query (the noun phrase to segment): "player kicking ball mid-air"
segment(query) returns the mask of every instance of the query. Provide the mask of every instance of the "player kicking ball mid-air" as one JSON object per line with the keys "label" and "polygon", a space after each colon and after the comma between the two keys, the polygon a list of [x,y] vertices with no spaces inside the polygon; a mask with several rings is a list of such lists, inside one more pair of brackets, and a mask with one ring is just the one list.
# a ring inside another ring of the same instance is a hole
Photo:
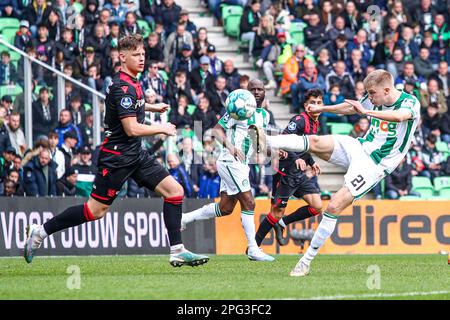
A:
{"label": "player kicking ball mid-air", "polygon": [[255,126],[262,129],[266,128],[269,123],[270,115],[262,106],[265,96],[264,83],[256,78],[249,83],[248,90],[254,95],[256,102],[257,109],[250,118],[246,120],[235,120],[226,112],[214,129],[214,134],[219,143],[225,146],[222,150],[217,161],[217,167],[219,175],[221,179],[220,194],[220,199],[219,203],[211,203],[191,212],[182,215],[182,225],[184,230],[186,224],[194,221],[226,216],[232,213],[239,200],[241,207],[241,222],[248,242],[247,255],[250,260],[257,261],[273,261],[274,258],[266,254],[260,249],[255,240],[255,229],[254,216],[255,202],[251,190],[248,162],[256,150],[249,133],[249,129]]}
{"label": "player kicking ball mid-air", "polygon": [[[416,97],[405,92],[395,89],[393,76],[388,72],[383,70],[374,70],[364,80],[364,84],[367,94],[359,101],[347,100],[343,103],[332,106],[308,106],[308,112],[330,112],[340,114],[359,114],[371,117],[371,125],[365,137],[356,139],[345,135],[305,136],[292,135],[266,136],[267,142],[270,147],[283,149],[288,151],[303,152],[307,151],[315,154],[322,159],[343,167],[347,169],[344,186],[333,195],[323,215],[322,219],[306,252],[291,272],[290,276],[307,276],[310,271],[310,264],[324,243],[334,231],[339,214],[346,208],[369,191],[386,176],[393,172],[409,150],[410,144],[420,119],[420,103]],[[261,130],[260,137],[265,134]]]}
{"label": "player kicking ball mid-air", "polygon": [[158,192],[164,199],[163,211],[164,215],[164,222],[167,229],[170,245],[170,257],[169,262],[175,267],[185,265],[194,266],[204,264],[210,259],[206,256],[196,254],[185,249],[181,239],[181,215],[184,192],[182,186],[157,162],[155,157],[141,148],[141,137],[162,134],[173,136],[177,135],[175,125],[169,123],[161,125],[144,125],[145,111],[158,112],[166,112],[169,106],[165,104],[151,104],[145,103],[143,92],[136,75],[144,70],[145,53],[142,35],[130,35],[120,39],[118,48],[121,65],[121,71],[114,76],[112,83],[108,89],[105,103],[106,109],[104,123],[106,137],[100,148],[98,163],[98,170],[93,185],[93,190],[88,201],[82,205],[72,206],[42,225],[33,224],[27,227],[27,239],[24,249],[24,256],[27,262],[31,263],[36,251],[46,237],[56,232],[104,217],[126,180],[131,176],[139,185]]}
{"label": "player kicking ball mid-air", "polygon": [[[291,223],[307,219],[320,214],[322,209],[322,203],[320,195],[320,191],[315,183],[306,176],[305,171],[307,164],[311,167],[314,175],[320,174],[320,168],[309,152],[283,152],[283,157],[280,156],[279,166],[273,178],[272,189],[272,201],[271,211],[261,223],[256,234],[256,241],[259,247],[269,231],[274,228],[277,241],[280,245],[285,245],[286,243],[283,237],[283,231],[286,226]],[[283,130],[283,134],[288,134],[305,135],[316,134],[319,127],[319,123],[318,119],[320,114],[307,111],[293,117],[290,121],[287,127]],[[304,100],[305,110],[309,110],[308,106],[323,106],[323,92],[319,89],[311,89],[306,92]],[[306,201],[307,205],[299,208],[295,211],[287,216],[283,217],[289,198],[293,195],[298,198],[302,198]]]}

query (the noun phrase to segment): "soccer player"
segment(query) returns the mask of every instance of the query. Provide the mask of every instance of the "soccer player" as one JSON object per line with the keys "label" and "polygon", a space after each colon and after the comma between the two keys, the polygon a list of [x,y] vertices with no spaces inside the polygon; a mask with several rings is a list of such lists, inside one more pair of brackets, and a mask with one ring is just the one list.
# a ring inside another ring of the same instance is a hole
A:
{"label": "soccer player", "polygon": [[142,89],[136,77],[138,73],[144,71],[145,53],[142,35],[129,35],[119,40],[119,54],[121,65],[121,71],[117,73],[108,89],[105,103],[106,111],[104,122],[106,137],[101,146],[98,163],[98,172],[95,178],[91,195],[88,201],[84,204],[71,207],[42,225],[32,225],[27,227],[27,239],[24,250],[24,256],[27,262],[31,263],[36,251],[47,236],[59,231],[101,218],[105,215],[126,180],[131,177],[140,185],[155,191],[164,197],[164,220],[168,233],[170,245],[170,257],[169,262],[174,266],[189,265],[193,266],[205,263],[210,259],[206,256],[195,254],[185,249],[182,243],[180,230],[183,195],[183,189],[156,160],[154,156],[141,148],[141,137],[162,134],[170,136],[176,135],[175,125],[169,123],[160,125],[144,125],[145,111],[158,112],[165,112],[169,106],[165,104],[146,104]]}
{"label": "soccer player", "polygon": [[[306,165],[311,167],[315,175],[320,174],[320,168],[309,152],[288,152],[287,155],[284,151],[283,158],[280,158],[279,167],[273,179],[271,211],[261,223],[256,234],[256,241],[259,247],[270,229],[274,228],[277,240],[280,245],[286,244],[283,238],[283,231],[286,226],[291,223],[309,218],[316,215],[320,214],[322,209],[322,202],[320,196],[320,192],[316,184],[307,177],[305,173]],[[283,134],[288,134],[305,135],[316,134],[319,126],[318,118],[320,114],[307,111],[300,114],[293,117],[286,128],[284,129]],[[323,92],[319,89],[311,89],[306,92],[304,105],[306,110],[308,110],[309,105],[314,106],[323,106]],[[288,201],[292,195],[298,198],[302,198],[309,204],[299,208],[295,211],[287,216],[283,217]]]}
{"label": "soccer player", "polygon": [[[367,94],[359,101],[347,100],[343,103],[332,106],[308,106],[309,112],[329,112],[348,115],[356,113],[371,117],[371,122],[369,130],[363,138],[354,138],[342,135],[309,136],[283,135],[267,137],[267,143],[272,147],[292,151],[301,152],[308,151],[314,153],[322,159],[343,167],[347,169],[344,186],[333,195],[324,213],[323,217],[305,254],[290,273],[291,276],[304,276],[310,273],[310,264],[326,240],[333,233],[339,214],[346,208],[369,191],[379,182],[396,168],[408,151],[420,118],[420,103],[416,97],[405,92],[395,89],[393,76],[385,70],[374,70],[364,80],[364,84]],[[264,137],[264,132],[260,132],[260,136]]]}
{"label": "soccer player", "polygon": [[266,254],[260,249],[255,240],[255,231],[254,214],[255,202],[252,194],[249,179],[249,169],[248,164],[250,159],[256,150],[249,133],[249,128],[255,126],[262,129],[266,128],[269,123],[270,115],[262,106],[265,96],[264,84],[261,80],[255,79],[249,83],[248,90],[254,95],[257,105],[257,109],[250,119],[239,121],[231,118],[229,114],[225,113],[216,126],[214,132],[219,143],[224,143],[225,147],[221,151],[220,155],[217,161],[217,167],[219,175],[221,179],[220,194],[220,199],[219,203],[211,203],[191,212],[182,215],[182,227],[185,228],[186,224],[194,221],[226,216],[232,213],[239,200],[241,207],[241,220],[247,240],[248,246],[246,251],[249,259],[256,261],[273,261],[274,258]]}

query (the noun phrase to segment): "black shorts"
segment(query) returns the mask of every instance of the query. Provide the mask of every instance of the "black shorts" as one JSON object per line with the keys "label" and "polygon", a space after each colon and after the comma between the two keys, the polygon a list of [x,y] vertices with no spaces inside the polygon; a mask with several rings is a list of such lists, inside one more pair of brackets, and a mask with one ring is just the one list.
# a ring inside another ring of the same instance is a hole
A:
{"label": "black shorts", "polygon": [[309,179],[305,174],[291,175],[287,175],[279,172],[274,175],[273,181],[272,192],[272,199],[271,204],[279,208],[286,208],[288,201],[291,196],[295,196],[297,198],[301,198],[305,195],[310,194],[319,194],[320,191],[314,182]]}
{"label": "black shorts", "polygon": [[92,198],[104,204],[111,205],[114,200],[120,191],[123,185],[128,178],[133,178],[140,187],[145,187],[153,191],[154,191],[157,185],[165,178],[171,174],[157,161],[155,156],[150,155],[147,151],[141,151],[139,161],[129,166],[118,168],[108,166],[108,163],[103,161],[98,167],[98,171],[95,177],[91,194]]}

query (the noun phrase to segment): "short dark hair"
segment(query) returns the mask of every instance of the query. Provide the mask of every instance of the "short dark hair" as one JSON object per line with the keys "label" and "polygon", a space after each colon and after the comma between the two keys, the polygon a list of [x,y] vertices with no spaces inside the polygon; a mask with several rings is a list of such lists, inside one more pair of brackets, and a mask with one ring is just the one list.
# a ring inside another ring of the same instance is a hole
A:
{"label": "short dark hair", "polygon": [[324,94],[322,90],[318,88],[314,89],[310,89],[306,92],[304,100],[305,102],[307,101],[312,97],[316,98],[321,97],[323,98]]}
{"label": "short dark hair", "polygon": [[433,144],[436,144],[437,140],[437,139],[436,135],[432,134],[428,135],[428,136],[426,140]]}
{"label": "short dark hair", "polygon": [[135,50],[136,49],[144,44],[142,35],[138,34],[133,34],[131,35],[125,36],[119,40],[118,50],[121,51],[131,50]]}
{"label": "short dark hair", "polygon": [[240,77],[240,81],[239,82],[241,83],[245,81],[247,81],[247,83],[250,79],[248,75],[243,75]]}

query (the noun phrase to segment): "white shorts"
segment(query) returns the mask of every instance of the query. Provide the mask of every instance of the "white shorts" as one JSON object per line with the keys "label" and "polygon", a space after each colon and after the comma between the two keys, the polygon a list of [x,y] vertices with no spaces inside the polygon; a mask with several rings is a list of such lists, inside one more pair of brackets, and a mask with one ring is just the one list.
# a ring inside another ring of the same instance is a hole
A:
{"label": "white shorts", "polygon": [[359,141],[349,136],[339,135],[332,135],[334,142],[334,149],[329,162],[339,166],[344,167],[347,171],[344,177],[345,181],[345,185],[356,199],[360,198],[368,192],[378,183],[384,178],[386,174],[381,166],[376,165],[363,149]]}
{"label": "white shorts", "polygon": [[217,167],[219,175],[221,179],[220,192],[225,192],[229,195],[234,195],[243,192],[250,191],[251,189],[249,178],[249,169],[248,165],[235,161],[217,161]]}

